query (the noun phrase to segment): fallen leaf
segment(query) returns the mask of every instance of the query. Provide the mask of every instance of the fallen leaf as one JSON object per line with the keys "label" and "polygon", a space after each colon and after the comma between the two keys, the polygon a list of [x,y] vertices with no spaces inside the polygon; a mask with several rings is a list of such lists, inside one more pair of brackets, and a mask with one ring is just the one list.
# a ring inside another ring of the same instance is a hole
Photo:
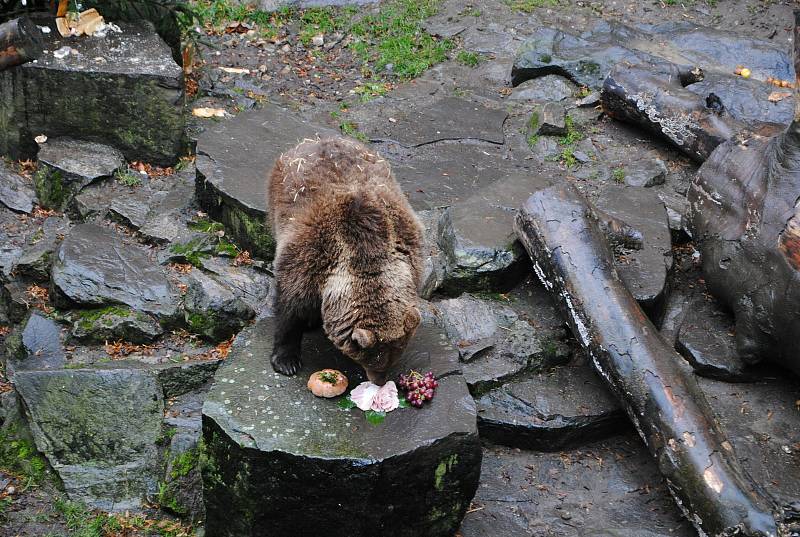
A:
{"label": "fallen leaf", "polygon": [[224,118],[229,114],[223,109],[209,108],[205,107],[201,107],[193,109],[192,114],[197,117],[204,118]]}
{"label": "fallen leaf", "polygon": [[227,73],[236,74],[249,74],[250,70],[245,68],[225,67],[219,67],[219,69]]}
{"label": "fallen leaf", "polygon": [[790,92],[782,92],[776,91],[769,94],[768,99],[771,102],[778,102],[792,95],[792,93]]}

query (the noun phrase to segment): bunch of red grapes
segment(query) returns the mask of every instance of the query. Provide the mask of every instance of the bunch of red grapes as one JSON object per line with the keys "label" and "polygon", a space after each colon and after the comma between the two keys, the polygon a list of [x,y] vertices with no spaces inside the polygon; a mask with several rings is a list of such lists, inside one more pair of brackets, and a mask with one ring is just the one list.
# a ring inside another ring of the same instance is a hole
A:
{"label": "bunch of red grapes", "polygon": [[413,406],[417,408],[421,408],[424,402],[433,399],[435,391],[439,384],[432,372],[428,372],[423,375],[421,373],[412,370],[408,375],[399,375],[398,386],[405,392],[405,396],[408,402]]}

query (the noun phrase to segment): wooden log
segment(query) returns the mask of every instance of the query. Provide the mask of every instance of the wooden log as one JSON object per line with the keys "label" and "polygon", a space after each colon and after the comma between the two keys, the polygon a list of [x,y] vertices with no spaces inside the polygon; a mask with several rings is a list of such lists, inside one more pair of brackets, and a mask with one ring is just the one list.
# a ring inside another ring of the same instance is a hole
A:
{"label": "wooden log", "polygon": [[0,71],[29,62],[39,57],[42,52],[42,46],[37,36],[38,28],[31,20],[26,17],[22,17],[0,24]]}
{"label": "wooden log", "polygon": [[633,123],[668,140],[688,156],[699,162],[704,162],[716,147],[727,140],[734,138],[747,138],[754,134],[768,136],[775,134],[785,127],[777,124],[753,122],[749,125],[735,119],[725,112],[723,103],[713,94],[703,97],[686,89],[686,85],[702,80],[704,73],[699,69],[664,62],[656,64],[641,64],[637,65],[617,64],[605,79],[601,94],[603,109],[611,117]]}
{"label": "wooden log", "polygon": [[[690,229],[701,254],[704,277],[711,292],[734,313],[736,321],[735,337],[738,356],[748,363],[771,360],[800,374],[800,354],[797,350],[797,337],[800,332],[800,90],[800,70],[795,85],[795,116],[793,122],[779,134],[770,138],[755,137],[745,141],[730,140],[719,146],[701,167],[688,191]],[[794,58],[796,69],[800,68],[800,9],[795,14],[795,43]]]}
{"label": "wooden log", "polygon": [[604,240],[588,203],[571,184],[539,191],[528,199],[515,221],[515,231],[533,261],[536,274],[557,299],[558,305],[575,335],[589,354],[595,367],[624,405],[627,413],[655,458],[675,499],[690,521],[705,535],[778,536],[772,506],[745,477],[728,442],[718,427],[701,391],[684,361],[661,336],[623,284],[614,268],[612,254]]}

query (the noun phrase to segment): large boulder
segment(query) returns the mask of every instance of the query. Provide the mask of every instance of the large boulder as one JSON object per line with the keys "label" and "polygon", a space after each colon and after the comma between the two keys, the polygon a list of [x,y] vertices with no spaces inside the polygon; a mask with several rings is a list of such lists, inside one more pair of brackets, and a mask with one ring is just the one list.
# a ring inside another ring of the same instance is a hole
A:
{"label": "large boulder", "polygon": [[148,23],[120,23],[121,33],[110,31],[106,36],[81,39],[61,38],[52,19],[45,23],[50,26],[50,31],[41,35],[45,51],[37,60],[0,73],[0,153],[17,158],[34,158],[37,148],[33,138],[43,133],[51,138],[65,136],[109,144],[120,149],[128,160],[138,160],[163,165],[174,165],[183,143],[185,119],[183,108],[184,94],[182,69],[173,59],[169,48]]}
{"label": "large boulder", "polygon": [[330,366],[346,373],[352,388],[365,378],[362,369],[337,352],[319,331],[304,338],[304,367],[297,376],[289,378],[274,373],[269,364],[274,319],[268,318],[239,334],[227,360],[216,374],[215,383],[204,405],[203,428],[207,462],[204,472],[207,533],[220,536],[275,536],[316,535],[322,532],[331,536],[450,536],[456,531],[477,487],[481,456],[475,421],[475,407],[458,368],[458,355],[440,331],[423,324],[408,348],[399,368],[433,372],[441,380],[435,399],[422,409],[399,409],[388,414],[381,424],[371,425],[360,410],[342,411],[336,400],[316,399],[305,386],[310,373]]}
{"label": "large boulder", "polygon": [[84,502],[99,509],[117,511],[139,508],[147,494],[154,492],[158,466],[156,441],[161,432],[163,396],[154,376],[137,370],[127,369],[103,370],[83,369],[18,371],[14,377],[14,383],[22,400],[37,448],[44,454],[59,477],[70,499]]}

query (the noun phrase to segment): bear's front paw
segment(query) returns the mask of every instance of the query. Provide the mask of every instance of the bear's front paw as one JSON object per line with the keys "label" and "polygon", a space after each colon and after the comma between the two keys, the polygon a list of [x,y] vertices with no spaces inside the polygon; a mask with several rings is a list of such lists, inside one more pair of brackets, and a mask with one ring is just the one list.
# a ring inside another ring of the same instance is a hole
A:
{"label": "bear's front paw", "polygon": [[293,376],[301,369],[301,361],[299,353],[297,350],[293,350],[278,348],[273,354],[271,358],[271,363],[274,371],[287,376]]}

